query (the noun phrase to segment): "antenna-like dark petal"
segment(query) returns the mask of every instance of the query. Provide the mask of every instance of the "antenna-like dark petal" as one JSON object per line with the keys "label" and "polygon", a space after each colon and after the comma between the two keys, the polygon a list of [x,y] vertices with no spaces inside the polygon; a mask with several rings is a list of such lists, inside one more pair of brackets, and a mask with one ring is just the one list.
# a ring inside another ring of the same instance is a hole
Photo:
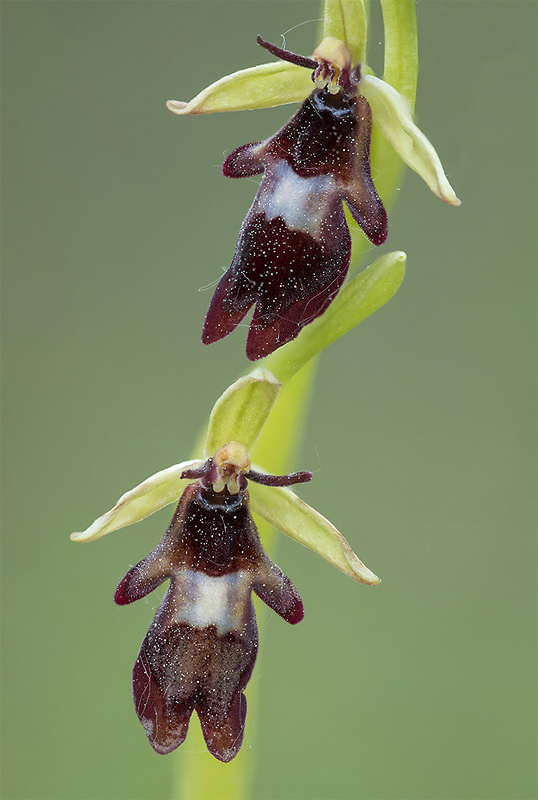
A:
{"label": "antenna-like dark petal", "polygon": [[263,40],[259,34],[256,39],[257,43],[263,48],[280,59],[305,68],[313,70],[318,67],[318,63],[316,60],[296,54]]}
{"label": "antenna-like dark petal", "polygon": [[272,475],[251,471],[245,475],[250,480],[254,481],[260,484],[271,486],[284,487],[300,483],[308,482],[313,478],[313,473],[306,471],[302,471],[284,475]]}

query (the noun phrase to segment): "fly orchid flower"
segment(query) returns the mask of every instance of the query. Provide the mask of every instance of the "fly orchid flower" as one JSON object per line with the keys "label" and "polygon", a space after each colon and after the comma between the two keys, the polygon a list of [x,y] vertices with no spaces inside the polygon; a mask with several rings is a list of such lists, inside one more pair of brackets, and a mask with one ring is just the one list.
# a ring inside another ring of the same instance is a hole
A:
{"label": "fly orchid flower", "polygon": [[[412,120],[409,103],[390,84],[375,77],[365,62],[365,19],[363,0],[327,0],[325,7],[325,38],[315,51],[312,59],[299,56],[258,39],[259,44],[284,61],[280,65],[266,64],[232,74],[211,85],[188,103],[169,100],[168,109],[179,115],[268,107],[300,100],[303,104],[291,120],[272,138],[239,147],[224,161],[223,172],[227,177],[248,177],[263,173],[262,182],[241,229],[233,261],[216,288],[205,321],[201,340],[208,345],[231,333],[255,304],[245,352],[250,360],[261,358],[297,336],[303,327],[323,313],[339,291],[350,265],[351,240],[341,201],[372,243],[381,244],[387,236],[386,212],[370,177],[370,142],[372,119],[405,162],[423,177],[435,194],[453,206],[460,203],[446,178],[435,150]],[[314,92],[306,68],[312,72]]]}
{"label": "fly orchid flower", "polygon": [[129,571],[117,587],[114,597],[116,604],[125,605],[146,596],[165,580],[170,579],[169,587],[143,643],[133,671],[133,693],[136,711],[151,744],[158,753],[167,754],[184,742],[192,712],[196,709],[209,752],[221,761],[228,762],[238,753],[242,743],[246,713],[246,700],[243,692],[252,672],[257,652],[258,638],[252,591],[291,625],[303,619],[303,607],[299,594],[289,579],[272,563],[263,550],[249,508],[247,481],[256,481],[271,486],[286,486],[309,480],[313,474],[304,472],[285,476],[262,475],[251,470],[249,457],[243,445],[231,441],[200,467],[183,471],[181,478],[199,478],[185,489],[164,538],[152,553]]}
{"label": "fly orchid flower", "polygon": [[223,174],[228,177],[250,177],[263,172],[264,176],[253,204],[242,226],[232,264],[220,281],[213,296],[203,327],[202,343],[209,344],[229,334],[256,303],[246,346],[247,357],[252,360],[260,359],[297,336],[304,326],[322,314],[339,291],[348,271],[351,253],[351,239],[342,204],[344,199],[352,216],[374,244],[380,245],[387,236],[387,219],[385,210],[372,182],[370,168],[371,113],[367,102],[358,92],[360,65],[352,70],[349,53],[343,44],[330,37],[325,39],[314,53],[315,60],[300,57],[264,42],[258,36],[258,43],[281,59],[310,69],[316,87],[289,122],[274,136],[265,141],[244,145],[233,152],[223,163]]}
{"label": "fly orchid flower", "polygon": [[317,552],[355,580],[370,586],[380,581],[357,557],[343,537],[331,524],[286,487],[312,479],[312,473],[302,472],[281,476],[268,475],[252,467],[248,453],[256,441],[280,391],[280,385],[269,371],[260,369],[234,383],[217,402],[211,414],[205,444],[206,459],[193,459],[163,470],[121,497],[117,504],[82,533],[71,534],[73,541],[87,542],[142,519],[170,503],[179,501],[169,528],[155,550],[127,573],[116,589],[114,600],[123,606],[147,595],[169,578],[170,585],[142,645],[133,672],[133,694],[136,711],[154,750],[165,755],[184,742],[192,712],[197,711],[209,752],[221,761],[230,761],[241,748],[247,705],[243,692],[253,670],[257,649],[257,628],[251,596],[253,592],[292,625],[304,618],[301,598],[292,583],[265,554],[251,516],[249,493],[252,497],[252,509],[276,527]]}

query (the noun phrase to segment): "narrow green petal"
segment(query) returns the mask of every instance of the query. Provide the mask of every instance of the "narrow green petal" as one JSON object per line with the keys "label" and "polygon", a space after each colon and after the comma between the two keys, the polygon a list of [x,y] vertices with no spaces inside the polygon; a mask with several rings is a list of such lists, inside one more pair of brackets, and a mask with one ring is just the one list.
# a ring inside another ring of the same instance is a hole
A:
{"label": "narrow green petal", "polygon": [[223,393],[214,406],[210,416],[205,444],[206,456],[211,457],[222,447],[230,441],[241,443],[250,451],[260,434],[280,391],[281,385],[267,369],[257,368],[248,375],[240,378]]}
{"label": "narrow green petal", "polygon": [[420,130],[413,122],[408,103],[393,87],[384,81],[371,75],[364,75],[360,85],[360,90],[371,106],[374,122],[404,162],[424,180],[435,195],[450,205],[459,206],[461,203],[448,181],[439,158],[433,146]]}
{"label": "narrow green petal", "polygon": [[366,10],[363,0],[326,0],[324,10],[324,21],[323,33],[324,37],[332,36],[345,44],[350,54],[352,64],[362,63],[366,57],[367,19]]}
{"label": "narrow green petal", "polygon": [[278,61],[239,71],[220,79],[205,89],[189,102],[168,100],[167,107],[173,114],[181,115],[257,109],[303,101],[313,89],[309,70],[293,64]]}
{"label": "narrow green petal", "polygon": [[182,471],[200,466],[203,462],[199,460],[190,460],[172,466],[155,474],[133,489],[122,495],[114,507],[96,520],[83,532],[71,533],[70,538],[76,542],[87,542],[95,540],[111,532],[140,521],[156,512],[170,503],[177,502],[185,487],[193,480],[180,478]]}
{"label": "narrow green petal", "polygon": [[353,328],[381,307],[394,296],[402,282],[405,274],[406,254],[400,250],[382,256],[352,280],[348,281],[325,313],[319,318],[304,328],[296,339],[285,345],[265,360],[265,366],[269,369],[283,382],[293,375],[313,357]]}
{"label": "narrow green petal", "polygon": [[252,500],[252,509],[269,523],[295,540],[314,551],[355,581],[368,585],[377,585],[381,580],[363,564],[355,554],[346,540],[331,523],[297,496],[294,492],[285,488],[264,486],[250,482],[249,489]]}

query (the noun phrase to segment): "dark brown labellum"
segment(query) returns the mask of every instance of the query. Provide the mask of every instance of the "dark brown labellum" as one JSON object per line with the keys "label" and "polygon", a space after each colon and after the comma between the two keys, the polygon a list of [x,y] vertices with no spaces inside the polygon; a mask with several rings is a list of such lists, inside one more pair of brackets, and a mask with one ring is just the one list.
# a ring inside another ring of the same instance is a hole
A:
{"label": "dark brown labellum", "polygon": [[332,93],[326,89],[315,89],[287,124],[270,139],[241,146],[227,158],[223,166],[224,175],[237,178],[263,174],[262,182],[240,231],[233,262],[217,286],[204,323],[202,341],[209,345],[232,332],[255,303],[255,308],[247,340],[246,352],[249,359],[255,360],[267,355],[296,336],[304,326],[323,313],[339,291],[349,268],[351,241],[342,201],[370,240],[378,246],[387,237],[387,220],[385,210],[373,184],[370,167],[371,111],[367,101],[353,89],[351,81],[347,79],[346,87]]}
{"label": "dark brown labellum", "polygon": [[[133,693],[136,711],[152,746],[159,754],[169,753],[185,740],[192,711],[198,714],[208,750],[220,761],[230,761],[241,748],[246,714],[246,700],[243,693],[255,663],[258,643],[257,625],[251,595],[253,591],[291,625],[303,619],[302,602],[293,584],[269,559],[262,548],[249,508],[248,492],[243,489],[232,495],[226,487],[218,493],[208,481],[214,463],[210,460],[197,473],[201,479],[185,489],[167,532],[155,550],[127,573],[116,589],[114,601],[122,606],[144,597],[169,578],[169,587],[143,643],[133,671]],[[266,476],[250,472],[247,478],[270,484],[287,485],[309,479],[312,473],[297,473],[291,476]]]}

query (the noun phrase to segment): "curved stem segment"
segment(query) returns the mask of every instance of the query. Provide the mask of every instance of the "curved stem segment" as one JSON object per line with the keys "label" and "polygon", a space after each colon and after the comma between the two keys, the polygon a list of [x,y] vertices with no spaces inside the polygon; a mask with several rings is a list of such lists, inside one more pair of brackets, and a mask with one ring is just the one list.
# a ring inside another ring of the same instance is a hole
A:
{"label": "curved stem segment", "polygon": [[[312,325],[305,328],[301,337],[283,348],[264,363],[284,385],[278,400],[254,450],[254,460],[269,471],[276,473],[288,472],[293,466],[292,460],[299,446],[301,433],[312,392],[318,353],[338,336],[332,336],[329,326],[323,334]],[[192,721],[192,730],[182,752],[176,756],[176,780],[173,797],[183,800],[242,800],[253,797],[250,786],[256,749],[248,744],[253,741],[255,727],[252,723],[256,712],[259,682],[253,682],[247,692],[249,707],[248,733],[242,751],[229,765],[218,762],[206,752],[201,733]],[[417,39],[414,0],[381,0],[385,29],[385,66],[384,79],[407,98],[410,104],[414,104],[417,77]],[[400,176],[401,162],[392,148],[374,127],[372,142],[372,161],[378,190],[384,201],[388,201],[396,188]],[[402,269],[405,257],[400,253],[386,255],[395,271],[390,278],[396,285],[403,275]],[[273,543],[272,529],[264,521],[256,520],[264,545],[270,553]],[[366,249],[354,240],[353,257],[354,261]],[[370,277],[367,270],[357,277],[366,280]],[[286,348],[294,348],[292,358]],[[372,307],[361,319],[376,309]]]}

